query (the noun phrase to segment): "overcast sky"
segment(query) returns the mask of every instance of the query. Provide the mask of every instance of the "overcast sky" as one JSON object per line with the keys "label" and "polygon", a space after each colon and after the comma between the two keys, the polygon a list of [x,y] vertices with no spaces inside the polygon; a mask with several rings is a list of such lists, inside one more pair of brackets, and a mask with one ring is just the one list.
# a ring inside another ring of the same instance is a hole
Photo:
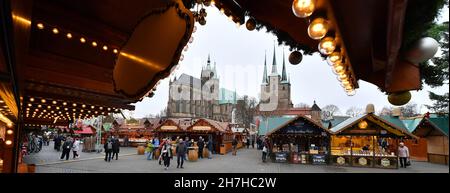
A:
{"label": "overcast sky", "polygon": [[[194,42],[188,45],[188,50],[183,52],[184,60],[180,62],[180,67],[169,78],[178,77],[184,73],[200,78],[201,67],[206,65],[207,55],[211,54],[211,60],[217,62],[217,69],[220,80],[220,86],[232,90],[236,89],[239,96],[248,95],[259,99],[260,87],[263,72],[264,56],[267,50],[268,72],[272,63],[273,51],[276,39],[274,35],[267,33],[265,29],[249,31],[243,26],[238,27],[215,8],[207,8],[206,25],[202,26],[196,23],[197,29],[193,34]],[[367,104],[371,103],[375,105],[375,110],[379,111],[383,106],[391,106],[387,100],[387,96],[379,91],[375,85],[359,80],[359,88],[354,96],[347,96],[336,77],[332,72],[331,67],[317,54],[310,56],[304,56],[303,61],[298,65],[292,65],[286,60],[290,53],[287,47],[279,46],[276,42],[276,55],[279,73],[281,72],[283,53],[285,49],[286,67],[291,80],[291,99],[293,104],[304,103],[312,105],[315,100],[320,107],[330,104],[336,104],[343,114],[349,107],[356,106],[364,109]],[[166,107],[168,99],[169,77],[161,81],[153,98],[146,98],[142,101],[135,104],[135,111],[125,115],[141,118],[150,114],[156,114]],[[443,87],[432,89],[426,86],[420,91],[413,91],[410,103],[416,103],[421,113],[428,111],[423,104],[431,104],[427,94],[429,90],[439,93],[447,92],[449,88],[447,84]],[[439,22],[448,21],[448,6],[440,17]]]}

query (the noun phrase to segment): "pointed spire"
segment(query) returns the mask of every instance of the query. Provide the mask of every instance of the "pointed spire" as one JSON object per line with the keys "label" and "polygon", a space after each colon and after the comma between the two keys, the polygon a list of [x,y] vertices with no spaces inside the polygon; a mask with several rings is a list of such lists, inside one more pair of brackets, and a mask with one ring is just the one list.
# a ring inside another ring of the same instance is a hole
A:
{"label": "pointed spire", "polygon": [[272,69],[271,74],[277,75],[275,74],[277,74],[277,70],[276,57],[275,44],[274,46],[273,58]]}
{"label": "pointed spire", "polygon": [[284,82],[282,81],[286,82],[287,81],[287,77],[285,63],[285,53],[283,48],[283,57],[282,72],[282,76],[281,81]]}
{"label": "pointed spire", "polygon": [[208,54],[207,67],[207,69],[210,69],[210,54]]}
{"label": "pointed spire", "polygon": [[269,83],[268,82],[267,78],[267,74],[266,59],[266,51],[265,54],[264,67],[263,78],[262,83],[265,84]]}
{"label": "pointed spire", "polygon": [[216,70],[216,62],[214,61],[213,71],[214,75],[213,77],[216,78],[218,78]]}

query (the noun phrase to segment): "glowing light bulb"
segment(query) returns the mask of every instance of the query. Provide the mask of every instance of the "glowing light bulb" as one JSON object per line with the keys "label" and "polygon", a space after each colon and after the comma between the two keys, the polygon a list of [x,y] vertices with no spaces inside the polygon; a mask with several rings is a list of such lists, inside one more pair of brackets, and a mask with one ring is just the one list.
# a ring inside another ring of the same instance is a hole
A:
{"label": "glowing light bulb", "polygon": [[310,24],[308,28],[308,35],[313,39],[317,39],[315,40],[321,39],[325,36],[328,31],[328,21],[322,18],[315,18]]}
{"label": "glowing light bulb", "polygon": [[336,42],[335,44],[334,38],[330,37],[324,37],[320,42],[318,48],[319,52],[325,55],[326,55],[332,54],[336,47]]}
{"label": "glowing light bulb", "polygon": [[315,8],[315,1],[313,0],[294,0],[292,6],[292,10],[295,16],[299,17],[300,18],[305,18],[311,15],[313,12]]}
{"label": "glowing light bulb", "polygon": [[42,23],[38,23],[37,25],[38,29],[42,29],[40,30],[44,29],[44,25]]}

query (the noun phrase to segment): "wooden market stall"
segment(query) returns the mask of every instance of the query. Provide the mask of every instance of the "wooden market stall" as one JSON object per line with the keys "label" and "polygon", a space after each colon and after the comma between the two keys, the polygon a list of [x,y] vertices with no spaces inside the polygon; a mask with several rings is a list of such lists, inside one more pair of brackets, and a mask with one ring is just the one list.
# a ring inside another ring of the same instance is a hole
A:
{"label": "wooden market stall", "polygon": [[116,120],[113,129],[114,127],[113,135],[116,135],[119,139],[119,143],[120,141],[121,145],[125,145],[124,141],[125,141],[126,138],[128,141],[128,146],[136,147],[140,145],[144,145],[147,141],[153,137],[154,137],[154,129],[158,127],[160,123],[160,119],[158,118],[154,118],[156,119],[149,118],[151,119],[146,119],[138,120],[138,122],[134,123],[126,123],[126,121],[125,121],[121,124],[119,124]]}
{"label": "wooden market stall", "polygon": [[188,137],[197,141],[200,136],[206,141],[212,139],[215,152],[220,152],[222,155],[232,150],[231,142],[232,144],[232,132],[229,127],[229,123],[225,122],[221,122],[204,118],[202,118],[195,121],[195,123],[188,127],[186,131]]}
{"label": "wooden market stall", "polygon": [[387,121],[382,118],[375,115],[372,110],[368,112],[368,113],[347,119],[329,130],[334,134],[331,138],[331,164],[339,166],[375,167],[376,168],[398,168],[398,157],[397,153],[398,149],[398,143],[404,140],[413,138],[418,139],[418,138],[405,129],[398,127],[394,124]]}
{"label": "wooden market stall", "polygon": [[276,128],[268,133],[266,133],[271,145],[270,155],[273,161],[278,162],[285,162],[307,164],[327,164],[329,159],[330,147],[330,138],[331,134],[329,130],[322,126],[322,124],[302,115],[300,115],[293,118],[277,128]]}
{"label": "wooden market stall", "polygon": [[19,1],[5,0],[0,2],[1,23],[0,32],[0,70],[2,77],[0,81],[0,98],[8,107],[3,113],[14,124],[13,135],[8,136],[7,159],[4,159],[4,172],[16,172],[20,149],[23,124],[30,124],[54,126],[67,126],[76,119],[82,119],[118,113],[122,110],[134,110],[134,103],[146,96],[153,97],[153,88],[160,80],[168,76],[180,59],[183,48],[187,45],[193,31],[194,16],[185,6],[182,0],[156,1],[138,0],[128,3],[110,0],[102,2],[82,0],[78,1],[61,1],[41,0]]}
{"label": "wooden market stall", "polygon": [[417,126],[415,130],[412,133],[417,136],[418,136],[426,140],[427,160],[430,162],[435,163],[444,164],[448,165],[449,161],[449,142],[448,138],[449,124],[449,118],[448,114],[444,115],[431,115],[425,116]]}

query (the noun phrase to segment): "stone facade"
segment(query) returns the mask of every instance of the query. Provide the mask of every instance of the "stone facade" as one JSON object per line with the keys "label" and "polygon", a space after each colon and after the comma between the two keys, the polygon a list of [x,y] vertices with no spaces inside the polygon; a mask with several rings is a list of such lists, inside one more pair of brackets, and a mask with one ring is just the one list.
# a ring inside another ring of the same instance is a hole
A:
{"label": "stone facade", "polygon": [[200,79],[194,77],[183,73],[178,79],[171,80],[169,84],[169,99],[167,109],[167,117],[198,118],[207,118],[219,121],[223,121],[227,122],[231,121],[231,113],[236,103],[236,93],[220,87],[219,80],[216,70],[216,64],[212,68],[210,58],[208,55],[207,66],[202,68]]}
{"label": "stone facade", "polygon": [[263,104],[267,104],[272,101],[269,99],[276,99],[276,110],[282,110],[291,109],[293,106],[290,96],[291,96],[291,86],[290,81],[287,76],[285,62],[284,51],[283,53],[283,57],[282,72],[280,76],[277,71],[277,66],[275,52],[275,46],[274,48],[273,58],[272,65],[272,69],[271,74],[267,75],[266,57],[264,63],[264,72],[261,87],[260,105]]}

